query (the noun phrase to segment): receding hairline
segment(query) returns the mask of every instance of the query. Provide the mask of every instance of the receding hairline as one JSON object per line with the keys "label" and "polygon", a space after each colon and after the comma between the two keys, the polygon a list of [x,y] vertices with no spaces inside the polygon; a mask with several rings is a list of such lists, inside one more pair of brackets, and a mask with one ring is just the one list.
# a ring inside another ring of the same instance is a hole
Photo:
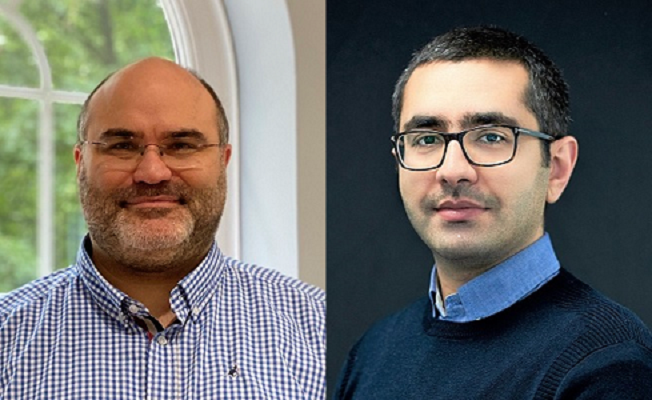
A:
{"label": "receding hairline", "polygon": [[106,88],[107,84],[110,84],[132,69],[140,67],[145,63],[158,63],[164,65],[173,70],[185,72],[185,75],[192,77],[191,81],[200,84],[213,100],[217,112],[216,119],[218,130],[218,135],[222,144],[227,144],[229,139],[229,129],[227,116],[221,101],[211,86],[195,71],[189,68],[184,67],[172,61],[163,58],[155,57],[151,57],[127,65],[109,74],[94,88],[84,102],[77,121],[77,137],[78,142],[85,141],[87,134],[88,123],[91,113],[91,107],[97,94]]}

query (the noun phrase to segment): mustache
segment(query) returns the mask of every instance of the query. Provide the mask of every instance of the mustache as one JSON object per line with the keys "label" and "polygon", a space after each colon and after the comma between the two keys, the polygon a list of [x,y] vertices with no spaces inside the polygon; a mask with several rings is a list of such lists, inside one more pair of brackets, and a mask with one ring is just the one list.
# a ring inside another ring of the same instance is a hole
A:
{"label": "mustache", "polygon": [[423,210],[431,210],[439,207],[442,202],[449,199],[468,199],[478,203],[484,207],[494,209],[500,207],[500,201],[494,196],[484,194],[469,186],[463,185],[450,186],[449,184],[442,187],[441,192],[429,195],[422,199],[420,203]]}
{"label": "mustache", "polygon": [[165,182],[167,183],[151,184],[146,184],[138,183],[126,188],[115,189],[109,194],[110,199],[116,201],[121,208],[126,207],[129,199],[139,197],[171,196],[178,197],[180,205],[185,205],[191,197],[189,191],[183,186],[175,183]]}

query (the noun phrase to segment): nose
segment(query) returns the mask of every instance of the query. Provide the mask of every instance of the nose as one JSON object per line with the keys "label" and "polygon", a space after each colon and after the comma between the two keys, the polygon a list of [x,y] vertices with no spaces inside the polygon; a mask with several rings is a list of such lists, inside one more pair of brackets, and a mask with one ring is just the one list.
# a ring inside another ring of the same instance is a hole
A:
{"label": "nose", "polygon": [[160,148],[155,145],[149,145],[145,147],[143,154],[137,164],[134,173],[134,181],[139,183],[156,184],[170,180],[172,176],[172,171],[163,160]]}
{"label": "nose", "polygon": [[473,165],[471,165],[464,155],[462,148],[459,142],[455,140],[449,142],[443,163],[437,170],[437,179],[442,183],[454,186],[466,181],[469,183],[475,183],[477,179],[477,172]]}

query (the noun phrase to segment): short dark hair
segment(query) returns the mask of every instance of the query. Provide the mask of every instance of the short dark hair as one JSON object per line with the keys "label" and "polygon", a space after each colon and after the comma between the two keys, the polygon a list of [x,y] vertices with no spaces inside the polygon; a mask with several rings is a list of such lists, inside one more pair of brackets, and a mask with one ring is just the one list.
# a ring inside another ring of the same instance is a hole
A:
{"label": "short dark hair", "polygon": [[[184,67],[193,77],[197,79],[208,92],[214,101],[217,109],[217,122],[220,138],[220,142],[224,144],[228,143],[229,137],[229,129],[228,120],[224,109],[222,103],[211,85],[202,78],[196,71]],[[86,139],[86,132],[88,117],[89,105],[92,98],[97,91],[113,76],[115,72],[113,72],[105,77],[91,92],[83,104],[77,121],[77,126],[78,142],[80,143]]]}
{"label": "short dark hair", "polygon": [[[414,70],[423,65],[439,61],[448,61],[457,62],[470,59],[486,59],[518,62],[527,70],[529,78],[524,100],[525,105],[535,116],[539,125],[539,130],[558,138],[568,135],[568,127],[570,123],[570,112],[568,86],[559,69],[541,50],[522,36],[494,26],[459,27],[436,37],[424,47],[413,55],[412,59],[397,81],[393,95],[392,111],[396,132],[400,132],[400,118],[405,87]],[[544,164],[547,165],[550,157],[549,142],[543,141],[544,151]]]}

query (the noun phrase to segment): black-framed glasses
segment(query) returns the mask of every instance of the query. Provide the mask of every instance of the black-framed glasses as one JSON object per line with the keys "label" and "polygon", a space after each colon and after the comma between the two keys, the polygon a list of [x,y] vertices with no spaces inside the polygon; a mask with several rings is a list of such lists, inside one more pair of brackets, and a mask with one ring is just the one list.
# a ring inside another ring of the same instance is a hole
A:
{"label": "black-framed glasses", "polygon": [[556,138],[547,134],[523,128],[506,125],[482,125],[457,133],[448,133],[425,129],[414,129],[396,134],[391,137],[399,163],[403,168],[414,171],[424,171],[439,168],[443,163],[450,140],[455,140],[459,142],[464,155],[469,163],[476,166],[491,167],[506,164],[513,160],[517,150],[518,137],[522,134],[553,142]]}
{"label": "black-framed glasses", "polygon": [[112,137],[103,142],[97,141],[81,141],[79,145],[88,144],[93,145],[97,148],[100,155],[110,159],[112,167],[119,170],[134,170],[145,153],[147,148],[151,146],[156,146],[158,154],[168,167],[175,169],[184,169],[195,168],[202,162],[196,156],[206,148],[222,146],[222,144],[216,143],[205,143],[201,140],[193,137],[173,138],[168,139],[159,144],[155,143],[144,144],[134,138],[126,137]]}

